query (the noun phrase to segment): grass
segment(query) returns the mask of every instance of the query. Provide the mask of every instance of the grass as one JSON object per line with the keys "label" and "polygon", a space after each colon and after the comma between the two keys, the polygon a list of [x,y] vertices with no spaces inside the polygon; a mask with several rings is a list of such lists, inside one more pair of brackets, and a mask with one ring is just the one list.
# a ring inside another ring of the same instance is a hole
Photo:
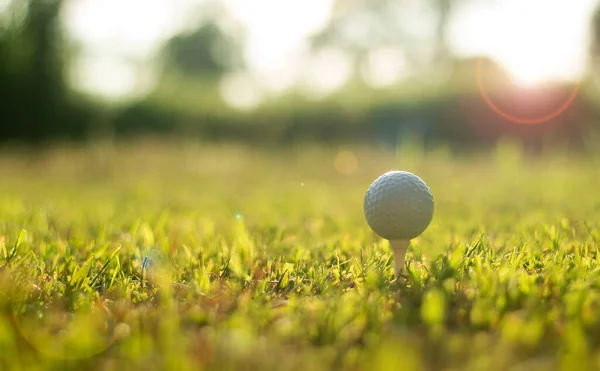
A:
{"label": "grass", "polygon": [[[534,159],[524,157],[518,147],[505,143],[488,155],[456,157],[441,148],[427,154],[409,145],[393,153],[367,148],[315,148],[303,146],[282,150],[182,142],[176,145],[139,144],[100,144],[83,148],[59,147],[38,155],[5,150],[0,159],[0,370],[387,370],[520,370],[597,369],[600,365],[600,212],[598,158],[550,153]],[[387,243],[373,235],[364,221],[361,201],[370,182],[383,172],[396,168],[413,171],[428,181],[436,200],[435,218],[428,230],[414,241],[407,257],[408,279],[395,283],[392,256]],[[351,150],[359,161],[356,169],[349,155],[334,161],[339,150]]]}

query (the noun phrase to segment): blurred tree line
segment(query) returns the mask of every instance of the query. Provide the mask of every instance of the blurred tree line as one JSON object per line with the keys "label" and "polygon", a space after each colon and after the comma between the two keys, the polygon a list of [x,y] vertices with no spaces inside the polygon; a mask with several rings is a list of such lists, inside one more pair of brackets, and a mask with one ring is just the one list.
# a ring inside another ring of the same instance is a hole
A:
{"label": "blurred tree line", "polygon": [[65,81],[65,72],[66,60],[69,54],[63,41],[59,16],[63,0],[20,0],[9,2],[6,8],[0,15],[0,139],[5,140],[9,139],[37,141],[50,137],[73,138],[82,138],[92,114],[92,108],[80,102],[70,92]]}
{"label": "blurred tree line", "polygon": [[[246,141],[287,142],[300,139],[329,141],[344,140],[367,140],[393,145],[400,135],[416,135],[431,143],[442,141],[486,146],[504,136],[512,135],[535,144],[549,138],[567,138],[577,144],[590,122],[598,121],[597,106],[581,93],[566,113],[538,127],[510,123],[493,113],[479,95],[472,80],[476,59],[455,60],[446,43],[447,27],[453,8],[459,0],[428,0],[424,2],[434,13],[432,49],[425,56],[419,51],[424,42],[397,19],[396,15],[402,11],[403,1],[381,0],[338,1],[334,5],[332,18],[328,25],[309,40],[313,51],[332,46],[346,50],[352,57],[357,71],[373,47],[393,45],[406,50],[413,67],[441,68],[449,65],[452,72],[445,86],[403,88],[373,89],[356,78],[342,91],[317,102],[306,100],[292,94],[265,104],[252,112],[240,112],[228,107],[218,96],[218,83],[224,75],[244,69],[243,46],[239,37],[225,30],[219,22],[223,10],[212,2],[200,24],[173,37],[163,48],[163,65],[156,89],[145,98],[113,112],[103,131],[109,130],[121,138],[142,133],[183,133],[210,139],[236,139]],[[58,138],[82,139],[89,136],[104,108],[70,91],[65,78],[70,59],[76,52],[65,40],[59,13],[65,0],[12,0],[0,15],[0,141],[13,140],[35,141]],[[499,93],[494,97],[514,115],[529,117],[545,113],[568,94],[573,86],[564,86],[549,90],[545,96],[525,99],[519,92]],[[600,53],[600,16],[598,12],[593,22],[590,54],[594,60]],[[357,38],[350,30],[355,22],[362,22],[363,38]],[[491,78],[496,78],[503,73],[489,61]]]}

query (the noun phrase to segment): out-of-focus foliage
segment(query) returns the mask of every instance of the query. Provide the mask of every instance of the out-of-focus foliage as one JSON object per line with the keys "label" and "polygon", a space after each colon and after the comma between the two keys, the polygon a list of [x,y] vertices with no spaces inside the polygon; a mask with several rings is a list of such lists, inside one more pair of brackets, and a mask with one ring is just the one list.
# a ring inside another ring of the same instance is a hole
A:
{"label": "out-of-focus foliage", "polygon": [[185,75],[205,75],[219,77],[226,73],[239,69],[243,66],[242,47],[239,42],[228,35],[215,22],[209,22],[191,31],[176,36],[165,46],[164,51],[166,58],[166,69],[174,69],[178,72]]}
{"label": "out-of-focus foliage", "polygon": [[594,81],[595,83],[595,87],[596,97],[600,96],[597,92],[600,87],[600,2],[599,2],[592,19],[591,27],[590,31],[591,35],[590,39],[589,60],[590,63],[588,65]]}
{"label": "out-of-focus foliage", "polygon": [[600,3],[594,14],[591,27],[591,45],[590,52],[591,56],[596,58],[600,57]]}
{"label": "out-of-focus foliage", "polygon": [[63,0],[20,0],[10,2],[0,17],[0,139],[41,139],[48,136],[81,136],[83,127],[83,112],[71,102],[64,78],[65,53],[59,16]]}
{"label": "out-of-focus foliage", "polygon": [[[495,114],[482,99],[476,83],[474,60],[458,60],[449,53],[445,37],[449,18],[457,1],[445,0],[404,0],[397,2],[386,0],[337,2],[330,23],[311,40],[314,51],[326,47],[342,48],[355,58],[355,73],[373,49],[389,47],[403,49],[412,66],[430,68],[440,63],[449,66],[450,75],[427,84],[416,81],[375,89],[354,78],[342,89],[320,100],[309,100],[292,93],[269,100],[253,111],[238,111],[226,105],[219,92],[221,78],[244,69],[244,33],[218,1],[203,3],[198,22],[187,27],[163,46],[163,65],[156,89],[145,98],[110,113],[111,120],[98,120],[95,116],[97,106],[82,106],[64,81],[72,50],[66,45],[60,22],[62,0],[13,0],[0,14],[0,139],[39,139],[59,136],[81,138],[91,132],[112,132],[118,135],[149,133],[184,133],[210,139],[235,139],[248,142],[288,143],[299,139],[317,141],[356,141],[395,145],[399,137],[416,135],[431,143],[446,142],[460,149],[475,145],[485,147],[505,136],[516,137],[535,147],[552,138],[563,138],[576,145],[598,119],[597,106],[587,91],[583,91],[564,114],[538,127],[513,124]],[[495,80],[502,80],[503,73],[486,67],[485,82],[496,103],[516,116],[530,117],[546,114],[565,99],[573,87],[565,86],[539,92],[524,92],[513,88],[497,89]],[[415,34],[416,26],[406,21],[407,6],[429,15],[420,32]],[[593,26],[597,41],[600,28],[597,19]],[[104,128],[96,130],[99,121]]]}
{"label": "out-of-focus foliage", "polygon": [[[124,111],[116,118],[115,129],[118,133],[138,135],[150,126],[158,132],[183,132],[211,140],[216,139],[238,140],[253,143],[288,144],[296,140],[324,142],[364,142],[393,147],[403,138],[419,137],[429,145],[445,143],[459,151],[475,148],[486,149],[503,137],[519,139],[531,149],[540,149],[547,141],[561,141],[581,149],[581,140],[589,123],[593,123],[596,116],[594,105],[583,95],[579,95],[563,114],[540,125],[524,125],[511,122],[493,112],[481,97],[475,82],[476,59],[455,62],[447,85],[438,89],[428,89],[416,84],[388,90],[345,89],[319,102],[303,101],[299,99],[280,100],[264,105],[251,113],[223,109],[216,104],[211,107],[205,95],[173,95],[171,99],[160,97],[158,93]],[[488,93],[498,105],[516,116],[538,117],[554,110],[571,92],[572,86],[561,86],[537,92],[516,89],[508,84],[506,75],[492,61],[484,59],[483,75]]]}
{"label": "out-of-focus foliage", "polygon": [[[352,55],[357,65],[363,63],[370,52],[381,47],[395,46],[405,51],[412,68],[429,63],[441,64],[448,63],[451,57],[446,38],[447,28],[453,5],[456,1],[450,0],[403,0],[399,1],[387,0],[359,0],[347,1],[337,0],[334,5],[333,16],[328,26],[312,37],[311,44],[314,49],[329,47],[341,48]],[[430,30],[423,32],[423,28],[419,27],[420,32],[416,32],[412,24],[406,24],[408,11],[411,15],[427,18],[422,21]]]}

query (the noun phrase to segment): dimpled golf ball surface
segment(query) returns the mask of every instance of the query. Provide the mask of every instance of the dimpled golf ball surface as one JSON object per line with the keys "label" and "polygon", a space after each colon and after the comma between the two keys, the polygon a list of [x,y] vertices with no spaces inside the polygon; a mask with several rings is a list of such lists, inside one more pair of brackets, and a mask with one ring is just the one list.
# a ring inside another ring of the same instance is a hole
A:
{"label": "dimpled golf ball surface", "polygon": [[374,232],[381,237],[390,240],[410,240],[424,232],[432,220],[434,208],[434,201],[431,191],[423,180],[410,172],[400,171],[391,171],[382,175],[371,184],[366,193],[364,201],[364,209],[366,220]]}

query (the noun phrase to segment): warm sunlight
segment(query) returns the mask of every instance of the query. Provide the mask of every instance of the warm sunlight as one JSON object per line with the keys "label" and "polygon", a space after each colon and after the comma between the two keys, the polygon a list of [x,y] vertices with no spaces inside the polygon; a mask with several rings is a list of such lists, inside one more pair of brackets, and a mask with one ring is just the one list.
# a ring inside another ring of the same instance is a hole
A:
{"label": "warm sunlight", "polygon": [[529,37],[516,37],[512,40],[507,38],[504,44],[497,45],[497,50],[496,57],[509,74],[515,83],[528,87],[535,86],[547,81],[568,79],[575,78],[580,70],[583,66],[578,66],[575,61],[562,57],[560,52],[550,46],[545,48],[543,42],[536,44],[536,42]]}
{"label": "warm sunlight", "polygon": [[574,2],[535,0],[507,0],[503,2],[483,3],[485,2],[466,3],[453,22],[451,31],[453,46],[460,55],[471,55],[481,53],[491,56],[502,65],[517,83],[530,86],[549,81],[573,81],[579,78],[585,66],[588,27],[591,10],[596,3],[592,0],[582,0]]}
{"label": "warm sunlight", "polygon": [[[450,24],[448,39],[454,52],[459,56],[490,55],[508,70],[516,82],[528,86],[551,80],[578,80],[584,68],[587,49],[589,18],[596,0],[561,1],[551,0],[460,1]],[[68,28],[85,46],[85,56],[81,70],[90,76],[106,74],[117,62],[124,66],[123,60],[139,61],[151,58],[159,43],[171,35],[195,1],[189,0],[173,3],[164,0],[128,1],[129,6],[123,6],[122,1],[112,0],[87,0],[71,2],[66,12]],[[267,90],[280,91],[300,80],[303,66],[311,65],[306,58],[306,36],[320,27],[327,21],[332,0],[311,0],[283,2],[271,0],[258,0],[251,2],[240,0],[227,0],[225,3],[233,13],[248,28],[246,50],[247,61]],[[118,89],[108,87],[106,81],[96,83],[80,75],[77,85],[86,90],[104,91],[113,96]],[[145,15],[132,23],[130,17],[138,13],[142,7]],[[378,65],[376,73],[368,76],[378,79],[384,78]],[[104,65],[95,57],[103,53]],[[128,87],[122,86],[120,90],[126,91]],[[135,72],[132,66],[130,76]]]}
{"label": "warm sunlight", "polygon": [[[277,93],[290,87],[306,72],[304,66],[311,65],[311,61],[305,59],[306,37],[326,24],[333,2],[332,0],[297,0],[289,1],[267,0],[226,0],[225,2],[235,17],[243,23],[248,29],[246,36],[246,62],[268,90]],[[323,82],[317,81],[317,91]],[[338,80],[333,76],[334,84]],[[313,70],[307,73],[314,75]]]}

